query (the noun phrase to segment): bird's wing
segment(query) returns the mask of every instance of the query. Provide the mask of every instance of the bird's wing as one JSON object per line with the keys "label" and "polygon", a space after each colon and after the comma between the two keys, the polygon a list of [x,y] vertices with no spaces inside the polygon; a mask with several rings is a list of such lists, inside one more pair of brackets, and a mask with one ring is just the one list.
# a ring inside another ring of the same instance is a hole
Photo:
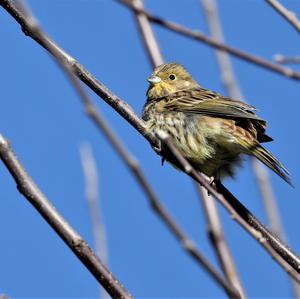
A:
{"label": "bird's wing", "polygon": [[260,118],[255,114],[256,108],[247,104],[243,102],[230,99],[231,98],[224,97],[217,93],[205,89],[200,87],[196,88],[178,92],[169,97],[164,106],[167,111],[171,110],[181,112],[197,114],[202,114],[210,116],[236,119],[237,118],[255,119],[265,124],[265,121]]}

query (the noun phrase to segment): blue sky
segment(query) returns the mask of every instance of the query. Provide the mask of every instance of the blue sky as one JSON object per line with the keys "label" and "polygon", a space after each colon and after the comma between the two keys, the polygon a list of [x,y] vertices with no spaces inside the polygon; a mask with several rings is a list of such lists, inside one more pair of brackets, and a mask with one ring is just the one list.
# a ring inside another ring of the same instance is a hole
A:
{"label": "blue sky", "polygon": [[[100,175],[100,187],[101,207],[107,233],[109,253],[109,267],[132,294],[139,298],[186,298],[219,297],[224,295],[204,271],[183,252],[174,238],[151,210],[142,192],[115,152],[86,116],[74,90],[47,52],[22,33],[19,26],[4,10],[0,9],[1,70],[0,78],[1,86],[0,133],[7,137],[30,174],[54,205],[73,227],[93,246],[91,227],[84,190],[84,179],[80,163],[79,144],[85,140],[92,145]],[[56,42],[77,59],[95,76],[140,113],[145,100],[146,79],[151,69],[137,32],[131,13],[125,8],[109,0],[30,0],[29,4],[45,30]],[[38,214],[17,191],[14,183],[4,166],[0,163],[0,206],[1,210],[0,225],[1,254],[0,291],[12,297],[97,297],[99,292],[97,282]],[[260,116],[268,120],[269,126],[268,133],[276,140],[266,146],[289,168],[296,188],[292,188],[274,174],[270,175],[290,246],[300,254],[299,224],[300,196],[299,139],[299,83],[233,58],[233,65],[240,85],[247,101],[260,109]],[[204,218],[193,186],[189,178],[166,164],[161,168],[160,159],[141,136],[100,99],[87,89],[94,102],[129,149],[139,159],[142,168],[161,199],[180,224],[217,267],[216,260],[207,239]],[[262,0],[219,0],[218,4],[227,43],[270,60],[274,54],[298,55],[300,51],[299,34]],[[251,297],[290,297],[291,291],[287,276],[262,248],[235,223],[222,208],[220,210],[225,232],[247,294]],[[181,62],[203,86],[225,94],[213,51],[209,47],[155,26],[154,28],[166,61]],[[207,32],[207,26],[198,0],[149,0],[144,3],[153,13],[195,29]],[[238,172],[236,180],[227,180],[225,184],[263,223],[267,221],[250,166],[247,160]],[[300,4],[295,0],[281,2],[300,16]]]}

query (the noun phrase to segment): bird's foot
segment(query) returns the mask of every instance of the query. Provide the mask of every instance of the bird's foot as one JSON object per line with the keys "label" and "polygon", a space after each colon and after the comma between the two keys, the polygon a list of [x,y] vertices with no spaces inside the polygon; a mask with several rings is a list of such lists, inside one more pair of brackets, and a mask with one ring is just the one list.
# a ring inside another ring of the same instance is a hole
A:
{"label": "bird's foot", "polygon": [[[213,186],[211,187],[216,188],[217,184],[220,180],[218,177],[219,176],[211,176],[210,178],[209,176],[209,181],[208,181],[210,186]],[[207,191],[209,196],[212,194],[208,191]]]}

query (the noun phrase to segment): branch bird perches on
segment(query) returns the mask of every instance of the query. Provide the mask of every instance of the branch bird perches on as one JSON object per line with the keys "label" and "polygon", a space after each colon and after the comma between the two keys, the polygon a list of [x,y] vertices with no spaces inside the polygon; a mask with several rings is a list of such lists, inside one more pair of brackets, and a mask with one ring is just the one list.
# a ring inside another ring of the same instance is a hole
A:
{"label": "branch bird perches on", "polygon": [[[196,190],[199,190],[199,195],[207,222],[207,231],[208,237],[216,254],[217,259],[224,274],[229,283],[238,290],[240,298],[245,298],[244,292],[239,278],[237,273],[236,268],[222,229],[215,201],[210,197],[204,187],[201,186],[195,182]],[[149,19],[143,14],[133,10],[133,13],[136,20],[136,23],[140,33],[141,39],[145,47],[145,50],[148,55],[150,64],[154,69],[165,62],[161,53],[160,48]],[[143,2],[142,0],[131,0],[132,5],[137,8],[144,9]]]}
{"label": "branch bird perches on", "polygon": [[[282,241],[277,238],[259,222],[257,218],[245,207],[222,185],[218,185],[218,191],[213,188],[200,174],[194,174],[193,169],[185,164],[184,171],[207,189],[226,209],[237,222],[262,245],[277,262],[295,279],[300,282],[300,258],[290,250]],[[105,85],[92,76],[81,64],[63,50],[45,35],[46,40],[61,54],[61,59],[66,61],[72,68],[77,77],[89,87],[126,120],[142,135],[148,140],[150,144],[156,148],[159,153],[164,154],[160,152],[160,140],[155,136],[148,132],[143,122],[133,111],[128,104],[107,89]],[[43,40],[41,40],[31,32],[26,19],[15,6],[11,0],[0,0],[0,4],[21,26],[24,32],[31,37],[48,51],[53,54],[51,50]]]}

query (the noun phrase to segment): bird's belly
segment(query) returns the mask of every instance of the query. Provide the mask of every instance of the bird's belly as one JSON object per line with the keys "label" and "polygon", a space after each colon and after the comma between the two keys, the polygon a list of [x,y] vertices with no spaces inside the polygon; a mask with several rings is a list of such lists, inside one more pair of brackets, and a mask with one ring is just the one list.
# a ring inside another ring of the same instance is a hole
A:
{"label": "bird's belly", "polygon": [[188,117],[180,113],[173,114],[175,115],[169,114],[168,116],[161,114],[157,116],[155,120],[151,122],[149,129],[153,131],[162,130],[169,134],[174,144],[191,163],[195,168],[209,176],[213,176],[220,171],[226,174],[232,175],[232,164],[239,160],[238,156],[242,152],[234,137],[222,130],[221,122],[218,122],[218,119],[204,116]]}

